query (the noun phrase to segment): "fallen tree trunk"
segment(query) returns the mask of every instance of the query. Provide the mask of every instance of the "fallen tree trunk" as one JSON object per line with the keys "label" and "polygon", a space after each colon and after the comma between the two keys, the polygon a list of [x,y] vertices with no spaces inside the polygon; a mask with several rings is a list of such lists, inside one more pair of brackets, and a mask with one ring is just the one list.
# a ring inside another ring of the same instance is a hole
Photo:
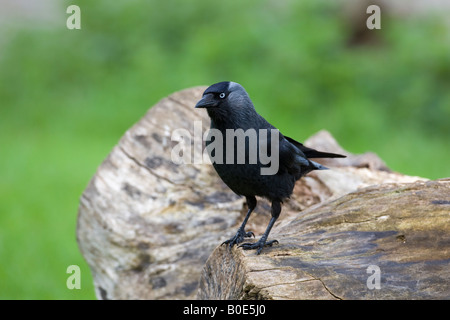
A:
{"label": "fallen tree trunk", "polygon": [[253,253],[237,249],[229,250],[223,246],[216,249],[208,260],[203,270],[198,297],[202,299],[431,299],[450,299],[450,179],[443,180],[402,184],[385,184],[368,187],[308,209],[274,229],[272,237],[280,241],[279,245],[264,249],[264,254],[257,256]]}
{"label": "fallen tree trunk", "polygon": [[[376,255],[376,249],[366,252],[367,247],[382,246],[383,250],[399,250],[404,247],[393,247],[389,239],[399,237],[394,244],[415,245],[432,246],[442,259],[434,264],[436,280],[446,278],[440,261],[448,264],[448,235],[448,185],[446,181],[428,182],[441,196],[423,202],[423,207],[432,208],[416,218],[430,226],[428,233],[407,232],[395,225],[389,230],[385,224],[392,221],[410,221],[404,218],[391,218],[395,214],[353,209],[352,214],[339,212],[339,208],[345,208],[342,199],[360,193],[363,197],[388,188],[405,188],[400,185],[379,185],[387,183],[410,183],[424,179],[392,173],[375,154],[353,155],[343,150],[327,131],[321,131],[304,143],[309,146],[333,152],[346,153],[348,158],[325,163],[334,169],[309,174],[296,183],[293,196],[285,204],[279,220],[272,231],[281,244],[265,251],[258,257],[235,249],[230,253],[217,245],[234,234],[246,211],[244,200],[231,192],[223,183],[209,163],[175,164],[171,157],[175,143],[171,138],[175,129],[185,129],[193,138],[183,143],[192,147],[193,152],[201,152],[204,145],[195,125],[200,123],[202,133],[210,126],[205,111],[193,108],[205,88],[199,87],[178,92],[160,101],[137,123],[127,131],[99,168],[81,197],[78,217],[77,236],[80,249],[92,271],[97,297],[101,299],[167,299],[218,298],[290,298],[314,297],[286,292],[275,294],[268,289],[258,287],[253,266],[258,265],[264,269],[268,264],[278,278],[273,275],[271,288],[281,288],[280,284],[290,282],[314,286],[321,292],[314,298],[349,297],[327,282],[326,272],[341,274],[332,267],[337,258],[352,264],[356,256],[336,251],[339,243],[352,252]],[[266,201],[260,201],[247,227],[257,235],[263,232],[269,218],[270,206]],[[253,287],[249,290],[233,285],[224,278],[227,271],[216,266],[222,259],[229,265],[237,266],[245,288]],[[294,257],[298,263],[275,271],[274,262],[266,259],[276,257]],[[440,290],[428,288],[422,278],[410,278],[410,282],[418,281],[424,290],[431,293],[448,291],[447,281],[440,285]],[[388,275],[386,265],[377,260],[381,271],[381,293]],[[369,230],[363,220],[387,220],[384,224],[375,225]],[[357,282],[346,282],[350,277],[341,277],[342,286],[350,288]],[[380,194],[380,200],[387,201],[395,206],[396,197],[385,197]],[[422,272],[430,278],[432,260]],[[435,214],[442,225],[430,223]],[[349,217],[361,223],[346,223]],[[290,280],[286,282],[287,270],[291,270]],[[319,214],[320,205],[328,211]],[[363,263],[358,260],[359,265],[352,270],[356,272]],[[349,201],[354,204],[359,196]],[[422,229],[424,225],[413,225]],[[318,274],[311,270],[322,270]],[[220,288],[231,287],[228,291]]]}

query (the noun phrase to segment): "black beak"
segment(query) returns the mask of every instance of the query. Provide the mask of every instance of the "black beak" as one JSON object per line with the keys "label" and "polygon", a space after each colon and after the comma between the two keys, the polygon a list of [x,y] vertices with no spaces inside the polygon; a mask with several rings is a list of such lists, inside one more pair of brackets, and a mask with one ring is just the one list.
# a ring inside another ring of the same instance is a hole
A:
{"label": "black beak", "polygon": [[219,104],[218,103],[214,98],[214,94],[210,93],[203,95],[202,99],[196,104],[195,108],[202,108],[215,107]]}

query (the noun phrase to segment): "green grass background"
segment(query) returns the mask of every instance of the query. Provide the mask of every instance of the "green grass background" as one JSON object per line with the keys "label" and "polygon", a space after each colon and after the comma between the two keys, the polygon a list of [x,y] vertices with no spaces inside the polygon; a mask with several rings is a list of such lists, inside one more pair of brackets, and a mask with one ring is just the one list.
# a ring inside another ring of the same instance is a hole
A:
{"label": "green grass background", "polygon": [[[199,85],[207,85],[224,80],[236,81],[245,86],[260,113],[286,134],[301,141],[321,129],[328,129],[346,150],[356,153],[374,151],[395,171],[434,179],[450,176],[450,38],[446,15],[420,15],[407,18],[391,17],[382,10],[382,30],[373,30],[377,43],[348,46],[352,29],[342,12],[343,3],[339,1],[256,1],[173,1],[125,1],[58,1],[61,10],[54,12],[52,23],[35,25],[21,19],[0,32],[0,191],[0,299],[95,299],[90,272],[79,251],[76,242],[76,221],[79,198],[96,169],[125,131],[135,123],[157,101],[175,91]],[[81,7],[81,30],[67,30],[65,9],[71,3]],[[81,267],[81,290],[68,290],[66,268],[73,263]]]}

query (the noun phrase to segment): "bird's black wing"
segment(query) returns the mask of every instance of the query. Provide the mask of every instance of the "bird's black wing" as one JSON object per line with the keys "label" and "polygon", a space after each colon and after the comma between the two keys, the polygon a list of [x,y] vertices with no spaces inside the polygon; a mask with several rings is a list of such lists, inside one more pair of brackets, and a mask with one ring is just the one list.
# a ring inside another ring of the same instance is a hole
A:
{"label": "bird's black wing", "polygon": [[305,168],[310,166],[311,162],[307,158],[307,157],[302,150],[292,143],[284,136],[280,134],[279,149],[279,155],[280,173],[287,172],[295,177],[296,180],[300,178],[304,174]]}
{"label": "bird's black wing", "polygon": [[279,152],[280,168],[279,173],[287,172],[293,176],[297,180],[304,175],[314,170],[326,170],[328,168],[318,163],[308,159],[308,157],[346,157],[342,155],[330,153],[324,153],[311,148],[306,147],[302,144],[292,139],[284,136],[280,140]]}
{"label": "bird's black wing", "polygon": [[344,155],[332,153],[324,152],[319,151],[305,146],[301,143],[293,139],[286,136],[284,136],[284,138],[295,146],[302,151],[307,158],[345,158],[346,156]]}

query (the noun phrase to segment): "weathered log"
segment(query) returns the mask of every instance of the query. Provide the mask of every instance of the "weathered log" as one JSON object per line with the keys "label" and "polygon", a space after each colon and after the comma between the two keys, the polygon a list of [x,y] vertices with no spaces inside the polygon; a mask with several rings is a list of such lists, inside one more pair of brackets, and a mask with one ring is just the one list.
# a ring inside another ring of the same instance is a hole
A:
{"label": "weathered log", "polygon": [[[78,217],[77,236],[80,249],[92,271],[97,297],[101,299],[183,299],[196,297],[203,266],[213,250],[226,239],[234,234],[246,211],[244,199],[232,193],[221,181],[209,163],[177,164],[172,161],[171,153],[178,142],[171,141],[172,134],[175,129],[186,129],[193,137],[184,146],[192,146],[192,151],[201,152],[203,147],[202,136],[194,126],[195,121],[201,121],[203,132],[210,126],[205,110],[197,110],[193,107],[201,96],[204,86],[177,92],[162,100],[149,110],[143,118],[127,131],[100,166],[81,197]],[[326,163],[332,170],[311,173],[297,183],[291,199],[285,203],[279,221],[272,231],[275,237],[280,227],[304,214],[302,210],[324,203],[328,205],[340,197],[364,187],[386,183],[412,182],[424,179],[391,172],[375,154],[353,155],[347,153],[349,158]],[[247,226],[258,235],[263,232],[268,221],[270,208],[266,201],[261,199]],[[345,152],[325,130],[310,139],[304,144],[332,152]],[[290,240],[279,237],[280,245],[262,253],[255,261],[263,266],[266,258],[278,250],[285,254],[291,244],[295,252],[301,251],[296,243],[290,244]],[[202,284],[208,283],[210,289],[206,290],[203,284],[197,296],[204,298],[235,297],[236,295],[216,295],[210,281],[203,272]],[[219,262],[220,247],[214,253],[205,268]],[[233,256],[244,258],[248,255],[234,249]],[[309,229],[297,223],[302,235]],[[432,207],[448,208],[448,204],[443,203]],[[325,240],[317,236],[318,244],[326,244]],[[367,241],[362,230],[360,241]],[[216,274],[220,279],[220,269],[215,269]],[[223,258],[228,259],[228,252],[224,251]],[[216,286],[222,286],[223,282],[217,282]]]}
{"label": "weathered log", "polygon": [[198,297],[202,299],[450,299],[450,178],[442,180],[404,184],[386,184],[367,187],[308,209],[274,229],[272,236],[281,242],[268,249],[260,256],[238,249],[228,250],[224,247],[217,247],[204,267]]}

